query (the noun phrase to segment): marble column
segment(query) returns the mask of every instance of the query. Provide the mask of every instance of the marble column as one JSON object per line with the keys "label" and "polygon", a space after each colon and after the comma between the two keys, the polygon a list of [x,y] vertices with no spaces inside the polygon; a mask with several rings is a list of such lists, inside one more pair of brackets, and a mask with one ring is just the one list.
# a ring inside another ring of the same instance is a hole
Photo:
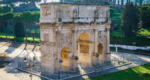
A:
{"label": "marble column", "polygon": [[56,48],[57,52],[58,56],[57,54],[58,57],[58,62],[59,68],[58,66],[58,71],[62,71],[62,62],[63,62],[61,58],[61,26],[63,25],[59,25],[57,29],[57,37],[56,35],[57,41],[57,50]]}
{"label": "marble column", "polygon": [[98,64],[99,64],[99,60],[98,55],[99,57],[98,50],[98,39],[97,41],[98,37],[96,36],[98,36],[96,23],[94,23],[94,27],[95,37],[95,51],[94,56],[96,60],[95,61],[95,65]]}
{"label": "marble column", "polygon": [[[106,28],[107,34],[107,53],[109,53],[109,49],[110,41],[110,37],[109,33],[110,35],[109,30],[110,30],[109,27]],[[111,25],[107,25],[109,26]]]}
{"label": "marble column", "polygon": [[63,72],[62,68],[62,64],[63,60],[61,59],[59,59],[59,73],[61,74]]}
{"label": "marble column", "polygon": [[110,35],[109,37],[110,31],[110,25],[106,25],[107,27],[106,26],[107,36],[107,61],[110,61],[110,46],[109,48],[110,44]]}
{"label": "marble column", "polygon": [[76,26],[72,25],[73,29],[72,27],[72,51],[70,52],[73,52],[69,54],[71,54],[70,59],[71,60],[70,63],[70,70],[76,69],[75,68],[75,63],[74,56],[76,56],[76,48],[75,44],[76,46],[75,40],[76,42],[76,38],[75,27]]}
{"label": "marble column", "polygon": [[78,65],[78,60],[77,53],[78,55],[77,48],[77,41],[76,37],[77,31],[76,30],[76,26],[74,26],[74,33],[73,38],[74,36],[74,44],[73,42],[74,48],[74,53],[75,59],[74,57],[75,61],[74,65],[75,63],[75,70],[78,71],[79,70]]}
{"label": "marble column", "polygon": [[74,48],[74,56],[77,56],[77,41],[76,36],[77,32],[76,29],[76,25],[74,28],[74,35],[73,33],[74,40],[74,44],[73,42]]}
{"label": "marble column", "polygon": [[95,53],[98,53],[98,49],[97,40],[97,28],[95,24],[95,31],[94,29],[95,33]]}

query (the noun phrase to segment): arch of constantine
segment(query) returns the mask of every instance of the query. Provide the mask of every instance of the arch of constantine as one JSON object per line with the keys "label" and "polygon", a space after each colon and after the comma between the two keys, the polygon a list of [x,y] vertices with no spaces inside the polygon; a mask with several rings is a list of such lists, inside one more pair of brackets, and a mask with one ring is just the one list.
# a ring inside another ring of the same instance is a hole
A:
{"label": "arch of constantine", "polygon": [[87,66],[95,66],[96,64],[100,64],[104,62],[105,61],[109,61],[110,57],[109,54],[109,32],[111,21],[109,17],[110,16],[109,7],[107,6],[86,5],[69,4],[53,3],[52,3],[44,3],[40,4],[40,23],[37,24],[40,25],[41,37],[41,65],[42,69],[51,73],[57,73],[58,71],[67,70],[67,71],[72,70],[78,70],[78,65],[81,64]]}

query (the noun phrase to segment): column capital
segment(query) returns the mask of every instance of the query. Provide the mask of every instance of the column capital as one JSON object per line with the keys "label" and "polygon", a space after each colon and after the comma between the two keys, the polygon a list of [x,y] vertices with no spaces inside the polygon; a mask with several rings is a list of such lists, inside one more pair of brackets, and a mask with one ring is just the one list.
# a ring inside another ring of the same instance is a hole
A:
{"label": "column capital", "polygon": [[72,33],[76,33],[76,29],[74,27],[72,30]]}
{"label": "column capital", "polygon": [[96,23],[94,23],[93,25],[92,23],[93,29],[95,32],[97,29]]}
{"label": "column capital", "polygon": [[61,26],[59,26],[55,28],[55,32],[58,32],[56,33],[61,32]]}

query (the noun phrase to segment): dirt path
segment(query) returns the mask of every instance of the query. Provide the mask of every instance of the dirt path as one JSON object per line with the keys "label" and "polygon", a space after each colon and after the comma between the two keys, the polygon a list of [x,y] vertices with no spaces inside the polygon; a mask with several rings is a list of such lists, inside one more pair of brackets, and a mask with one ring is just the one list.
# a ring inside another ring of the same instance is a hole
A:
{"label": "dirt path", "polygon": [[[4,42],[0,42],[0,45],[11,47],[22,49],[24,49],[25,48],[25,44],[19,43],[14,43]],[[30,44],[28,44],[26,48],[27,50],[31,51],[34,50],[36,52],[42,52],[40,50],[40,46],[36,46],[34,49],[34,45]]]}

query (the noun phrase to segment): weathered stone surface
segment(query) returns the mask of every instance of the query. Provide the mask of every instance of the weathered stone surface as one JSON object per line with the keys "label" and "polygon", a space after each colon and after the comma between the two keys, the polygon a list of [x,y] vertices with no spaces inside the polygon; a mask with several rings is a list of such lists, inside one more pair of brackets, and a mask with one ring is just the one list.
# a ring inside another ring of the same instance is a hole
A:
{"label": "weathered stone surface", "polygon": [[[110,22],[107,22],[103,24],[100,24],[100,22],[104,22],[108,19],[105,17],[109,17],[109,7],[105,6],[104,7],[100,6],[75,5],[63,4],[44,4],[46,5],[41,5],[41,14],[40,21],[39,25],[41,26],[41,54],[42,52],[41,63],[42,69],[52,73],[57,73],[63,70],[66,71],[77,70],[79,64],[83,65],[82,64],[86,65],[85,67],[93,66],[94,65],[98,62],[102,63],[104,60],[108,60],[109,59],[109,55],[105,54],[109,52],[109,34]],[[104,17],[105,18],[100,18],[95,20],[94,16],[100,17]],[[99,54],[99,57],[94,56],[95,52]],[[78,60],[73,59],[76,55],[78,58]],[[81,17],[78,19],[73,19],[73,17]],[[77,22],[84,22],[81,24],[75,22]],[[63,25],[63,22],[67,22],[65,23]],[[61,62],[58,60],[62,60]],[[95,23],[90,23],[93,22]]]}
{"label": "weathered stone surface", "polygon": [[[53,3],[55,4],[51,4],[39,5],[41,6],[40,10],[41,8],[41,14],[40,23],[52,23],[59,22],[58,18],[61,18],[61,22],[71,22],[73,21],[73,17],[82,17],[79,19],[75,19],[76,24],[78,22],[85,22],[83,23],[88,22],[86,23],[94,22],[94,17],[96,16],[95,14],[95,10],[97,10],[97,17],[99,17],[99,19],[96,19],[96,22],[104,22],[106,20],[106,17],[109,17],[109,7],[107,6],[98,6],[88,5],[90,6],[84,5],[79,5],[63,4],[57,4]],[[73,13],[76,12],[76,14]],[[104,17],[105,17],[105,18],[101,18]]]}

